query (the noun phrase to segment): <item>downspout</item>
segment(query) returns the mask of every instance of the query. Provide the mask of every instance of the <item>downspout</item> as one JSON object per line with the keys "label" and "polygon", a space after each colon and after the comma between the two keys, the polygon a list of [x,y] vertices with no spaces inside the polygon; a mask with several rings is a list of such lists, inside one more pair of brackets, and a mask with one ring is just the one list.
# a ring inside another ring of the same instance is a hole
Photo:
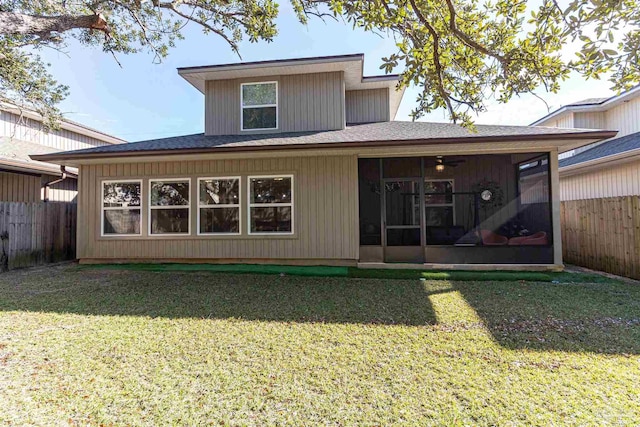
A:
{"label": "downspout", "polygon": [[58,179],[53,181],[48,182],[44,184],[44,195],[43,199],[45,203],[49,201],[49,190],[50,186],[61,182],[68,178],[68,175],[66,171],[65,166],[61,166],[61,178]]}

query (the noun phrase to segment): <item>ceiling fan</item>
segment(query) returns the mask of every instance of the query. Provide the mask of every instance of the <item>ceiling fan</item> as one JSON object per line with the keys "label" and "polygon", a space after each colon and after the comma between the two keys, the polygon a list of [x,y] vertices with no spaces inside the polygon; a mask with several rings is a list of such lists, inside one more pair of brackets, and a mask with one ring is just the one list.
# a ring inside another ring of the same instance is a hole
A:
{"label": "ceiling fan", "polygon": [[465,160],[461,159],[445,160],[444,156],[437,156],[436,159],[435,168],[437,172],[441,172],[445,170],[445,166],[456,167],[460,164],[465,162]]}

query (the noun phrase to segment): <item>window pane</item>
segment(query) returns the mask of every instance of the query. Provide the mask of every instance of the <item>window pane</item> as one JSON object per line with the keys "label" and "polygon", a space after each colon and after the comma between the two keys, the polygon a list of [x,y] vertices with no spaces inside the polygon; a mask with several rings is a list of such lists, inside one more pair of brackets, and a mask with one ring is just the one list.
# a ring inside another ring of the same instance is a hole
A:
{"label": "window pane", "polygon": [[261,105],[276,104],[276,83],[265,83],[259,84],[242,85],[242,105],[245,106]]}
{"label": "window pane", "polygon": [[426,223],[427,227],[432,226],[453,226],[453,207],[425,207],[426,217]]}
{"label": "window pane", "polygon": [[103,212],[104,217],[103,224],[104,228],[102,233],[106,235],[113,234],[117,235],[132,234],[140,234],[140,209],[124,209],[122,210],[107,210]]}
{"label": "window pane", "polygon": [[189,209],[179,208],[177,209],[152,209],[150,218],[151,222],[151,234],[164,234],[185,233],[189,233]]}
{"label": "window pane", "polygon": [[289,177],[277,177],[273,178],[250,178],[250,187],[251,203],[261,204],[278,203],[291,203],[292,197],[291,198],[292,192],[291,185],[293,180]]}
{"label": "window pane", "polygon": [[222,180],[212,179],[200,180],[200,197],[199,195],[200,204],[205,205],[230,204],[239,204],[239,179]]}
{"label": "window pane", "polygon": [[291,207],[251,207],[251,232],[259,233],[260,232],[291,232],[292,228],[291,217]]}
{"label": "window pane", "polygon": [[189,182],[171,182],[153,181],[151,184],[151,206],[189,205]]}
{"label": "window pane", "polygon": [[104,193],[104,197],[103,201],[104,207],[123,207],[140,206],[141,184],[137,182],[124,182],[120,183],[103,183]]}
{"label": "window pane", "polygon": [[258,129],[274,129],[277,127],[276,122],[276,107],[263,107],[259,108],[245,108],[242,110],[243,130]]}
{"label": "window pane", "polygon": [[200,208],[200,233],[239,233],[239,208]]}
{"label": "window pane", "polygon": [[453,202],[453,194],[452,196],[453,188],[452,181],[430,181],[426,180],[425,183],[425,202],[427,205],[432,204],[448,204]]}

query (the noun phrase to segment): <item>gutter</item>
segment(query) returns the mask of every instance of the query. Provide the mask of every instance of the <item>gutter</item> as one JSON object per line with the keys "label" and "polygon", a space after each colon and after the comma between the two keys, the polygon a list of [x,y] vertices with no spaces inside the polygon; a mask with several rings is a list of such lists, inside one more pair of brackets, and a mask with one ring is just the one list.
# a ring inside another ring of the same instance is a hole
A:
{"label": "gutter", "polygon": [[67,173],[66,168],[65,166],[60,166],[60,168],[61,178],[51,181],[45,183],[44,186],[44,193],[43,198],[44,202],[48,202],[49,200],[49,190],[51,185],[57,184],[65,180],[71,176]]}
{"label": "gutter", "polygon": [[64,160],[148,156],[158,156],[190,154],[266,151],[276,151],[302,149],[314,149],[357,148],[400,146],[431,145],[461,143],[479,143],[513,141],[566,140],[594,139],[596,140],[612,138],[616,135],[618,131],[589,131],[583,132],[553,134],[515,135],[503,135],[479,137],[442,138],[424,139],[391,140],[371,141],[355,141],[297,144],[263,145],[209,147],[203,148],[183,148],[156,150],[121,151],[77,153],[69,152],[35,155],[29,157],[34,160],[47,162]]}

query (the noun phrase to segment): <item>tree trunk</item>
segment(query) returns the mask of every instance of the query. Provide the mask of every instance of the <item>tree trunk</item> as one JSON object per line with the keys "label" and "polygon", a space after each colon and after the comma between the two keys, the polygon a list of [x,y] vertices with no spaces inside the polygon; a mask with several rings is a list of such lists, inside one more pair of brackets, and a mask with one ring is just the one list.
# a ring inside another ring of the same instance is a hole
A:
{"label": "tree trunk", "polygon": [[107,24],[103,17],[99,15],[90,15],[74,16],[70,15],[52,16],[38,16],[7,12],[0,12],[0,34],[11,35],[33,35],[46,36],[52,33],[61,33],[69,30],[82,28],[99,30],[104,32],[108,32]]}

